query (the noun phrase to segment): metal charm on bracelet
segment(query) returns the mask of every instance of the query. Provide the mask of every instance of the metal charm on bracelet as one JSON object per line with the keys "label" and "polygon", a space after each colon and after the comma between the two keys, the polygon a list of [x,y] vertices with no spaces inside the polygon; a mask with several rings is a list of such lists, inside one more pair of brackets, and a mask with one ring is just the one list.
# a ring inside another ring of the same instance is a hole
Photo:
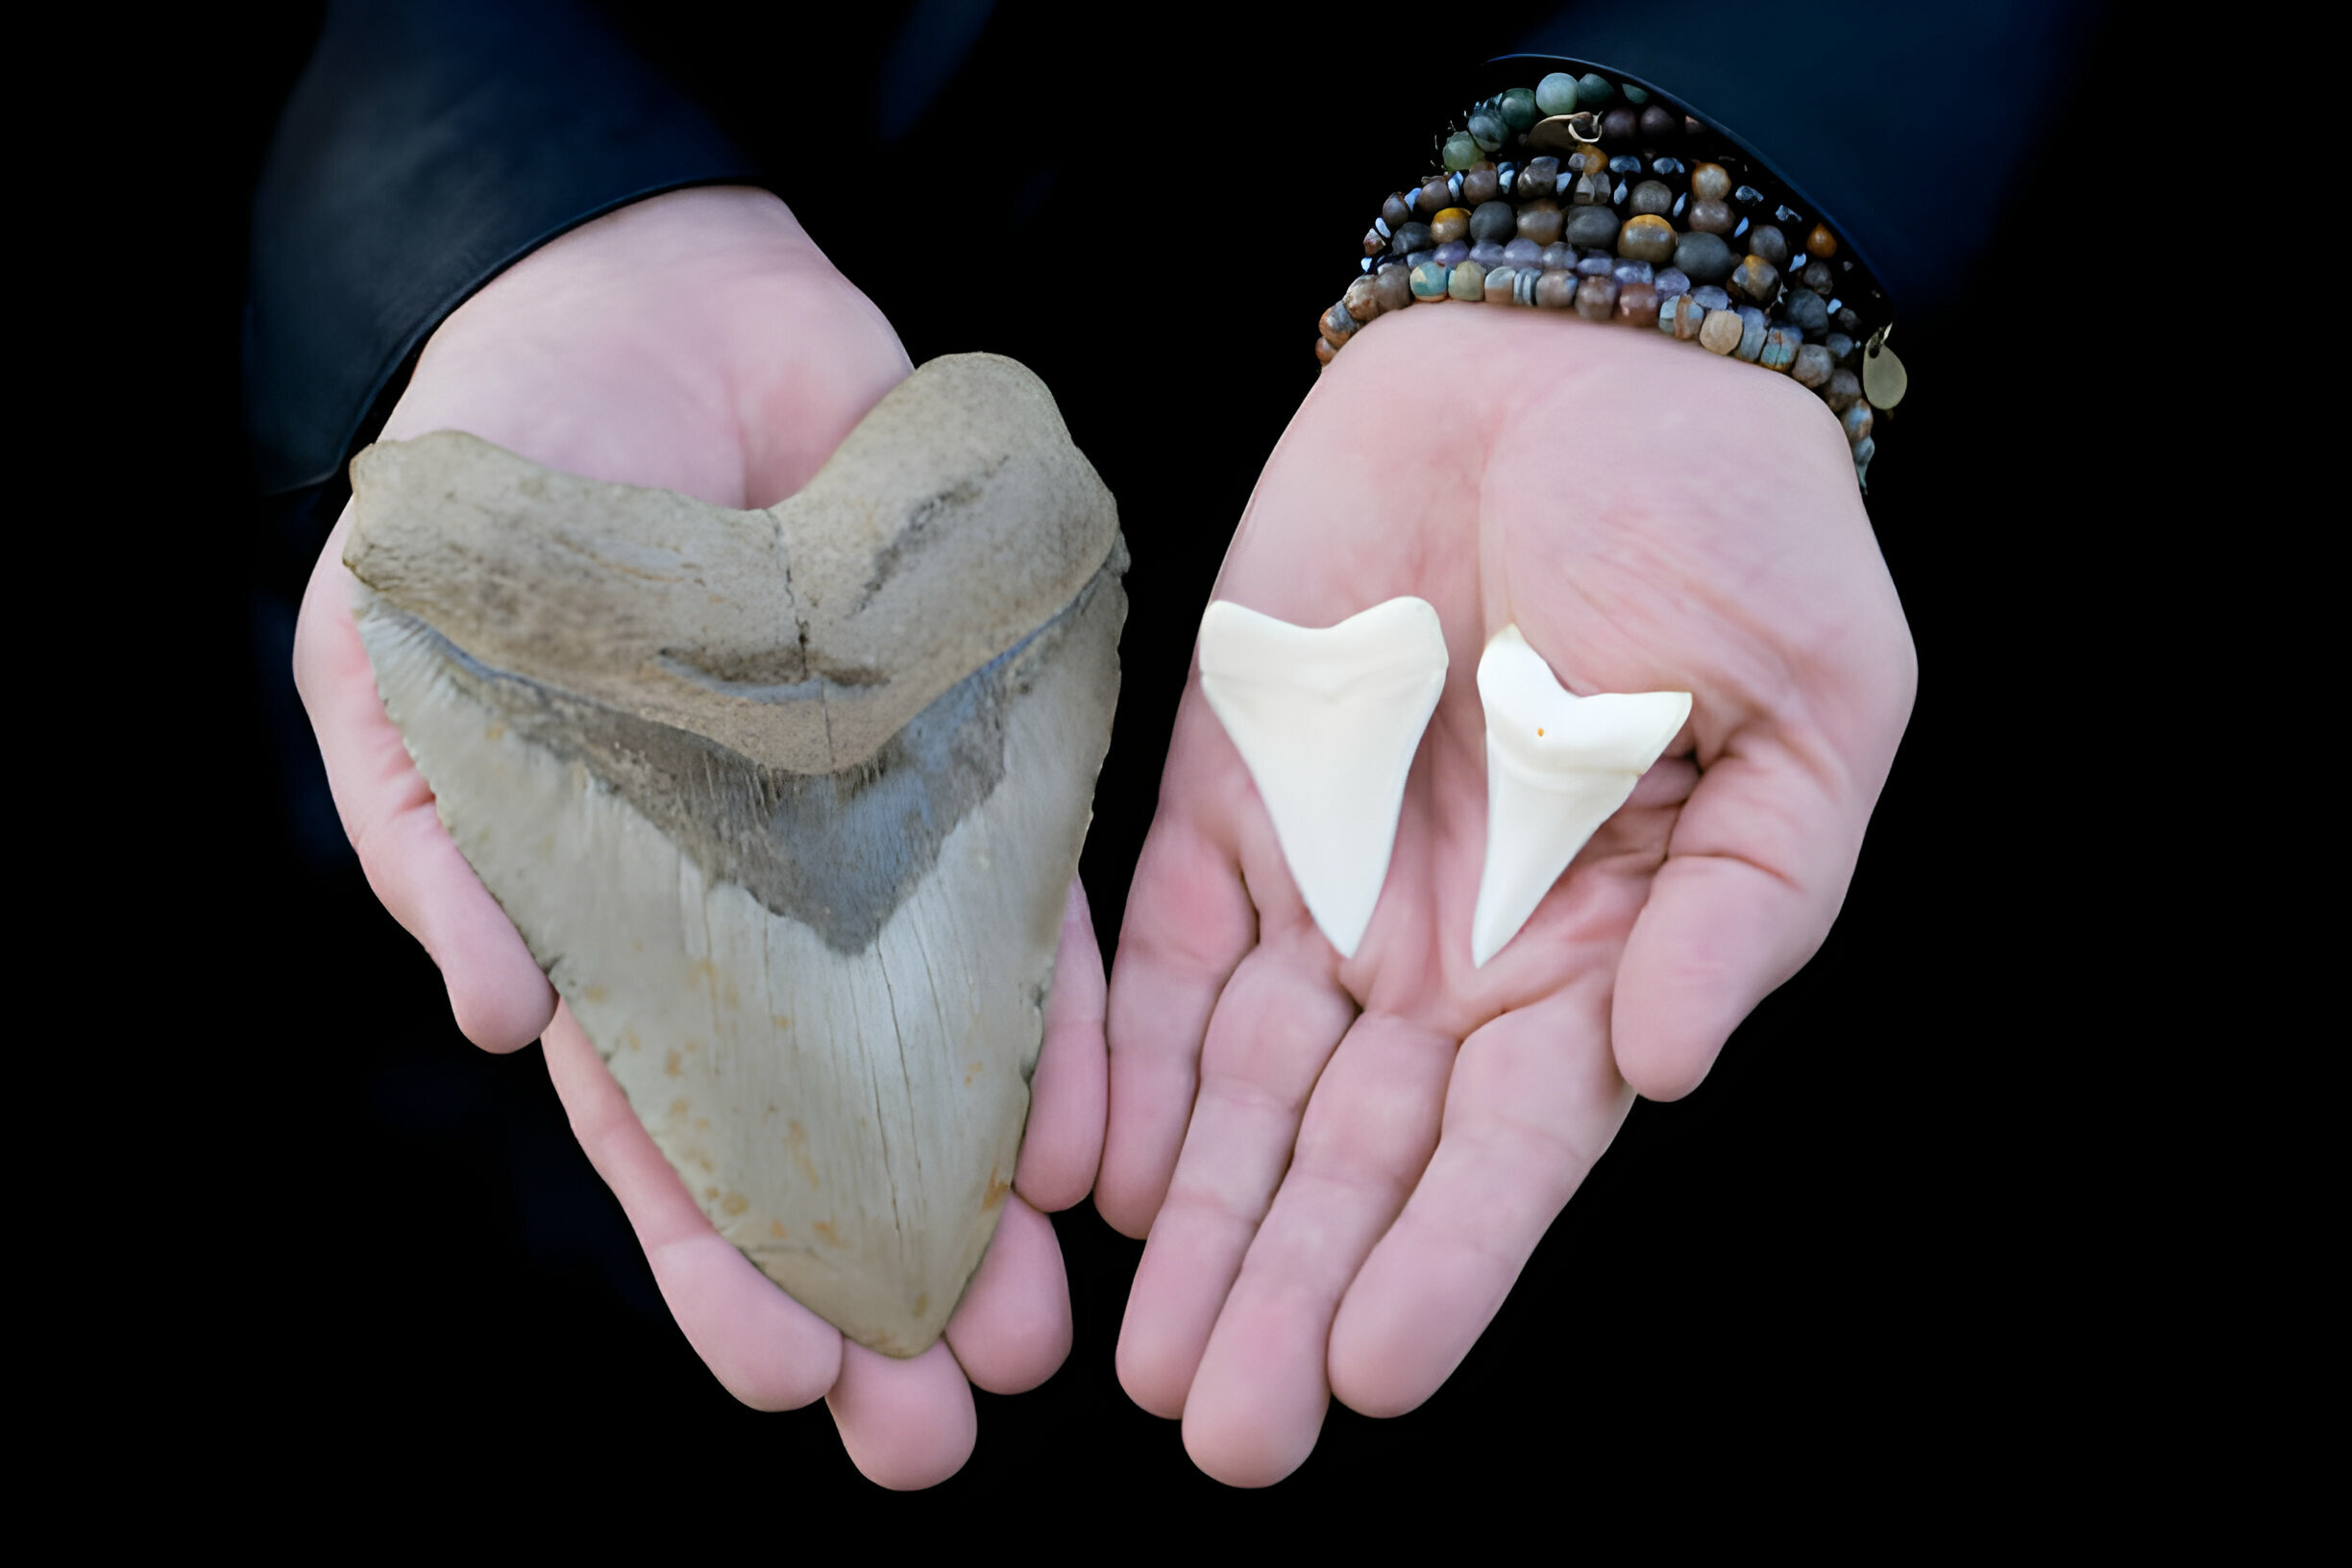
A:
{"label": "metal charm on bracelet", "polygon": [[1867,261],[1812,201],[1738,138],[1701,120],[1682,104],[1636,78],[1582,62],[1523,57],[1490,62],[1490,81],[1550,67],[1533,86],[1506,86],[1480,99],[1433,139],[1433,170],[1387,198],[1361,242],[1360,275],[1321,317],[1315,353],[1326,366],[1363,324],[1385,311],[1448,301],[1573,310],[1586,320],[1641,326],[1790,377],[1818,393],[1841,421],[1865,490],[1878,417],[1903,397],[1908,378],[1889,345],[1893,306]]}

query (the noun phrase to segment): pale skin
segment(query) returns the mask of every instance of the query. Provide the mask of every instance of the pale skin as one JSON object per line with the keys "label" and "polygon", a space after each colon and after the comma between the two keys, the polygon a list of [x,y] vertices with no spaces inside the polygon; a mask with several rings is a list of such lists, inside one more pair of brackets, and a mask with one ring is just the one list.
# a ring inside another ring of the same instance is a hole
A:
{"label": "pale skin", "polygon": [[[1734,1024],[1817,947],[1836,912],[1909,709],[1917,667],[1833,419],[1794,383],[1648,332],[1537,312],[1447,304],[1373,322],[1318,381],[1267,465],[1220,577],[1218,595],[1296,623],[1325,626],[1399,593],[1430,599],[1444,624],[1453,670],[1414,766],[1386,888],[1358,955],[1342,964],[1303,911],[1246,773],[1192,682],[1172,737],[1160,811],[1137,872],[1108,1001],[1082,894],[1073,887],[1024,1148],[996,1241],[939,1347],[902,1362],[858,1348],[778,1290],[712,1231],[446,833],[380,701],[351,618],[340,525],[321,554],[299,625],[295,669],[344,821],[377,894],[441,968],[459,1028],[483,1048],[510,1051],[543,1036],[550,1071],[586,1152],[621,1200],[679,1326],[724,1386],[761,1409],[826,1400],[852,1461],[882,1484],[919,1487],[954,1473],[976,1436],[970,1385],[1011,1393],[1049,1377],[1070,1345],[1068,1293],[1046,1213],[1094,1195],[1115,1227],[1149,1238],[1117,1351],[1120,1379],[1143,1408],[1176,1417],[1201,1468],[1241,1485],[1274,1482],[1307,1458],[1332,1395],[1369,1414],[1399,1414],[1428,1398],[1463,1356],[1638,1092],[1670,1098],[1697,1085]],[[651,198],[553,241],[488,284],[435,332],[383,434],[465,429],[551,467],[746,507],[793,494],[909,365],[890,327],[766,193],[720,188]],[[1692,723],[1505,951],[1472,971],[1467,940],[1483,842],[1482,723],[1473,677],[1484,638],[1513,620],[1571,691],[1693,691]]]}
{"label": "pale skin", "polygon": [[[1306,913],[1246,770],[1191,678],[1175,723],[1158,813],[1138,866],[1111,979],[1111,1121],[1094,1197],[1110,1224],[1147,1240],[1116,1352],[1121,1383],[1142,1408],[1182,1421],[1187,1451],[1206,1473],[1237,1485],[1272,1483],[1307,1459],[1333,1396],[1372,1416],[1410,1411],[1442,1384],[1492,1318],[1537,1241],[1612,1139],[1637,1094],[1674,1099],[1699,1085],[1735,1024],[1815,952],[1836,916],[1914,698],[1916,656],[1832,415],[1795,382],[1642,328],[1587,323],[1563,313],[1447,303],[1374,320],[1317,380],[1266,466],[1218,577],[1216,596],[1303,625],[1325,626],[1400,594],[1435,605],[1452,660],[1445,690],[1414,761],[1384,894],[1357,954],[1343,962]],[[1468,941],[1485,844],[1484,723],[1474,676],[1486,639],[1513,622],[1572,693],[1691,691],[1691,722],[1506,948],[1474,969]]]}

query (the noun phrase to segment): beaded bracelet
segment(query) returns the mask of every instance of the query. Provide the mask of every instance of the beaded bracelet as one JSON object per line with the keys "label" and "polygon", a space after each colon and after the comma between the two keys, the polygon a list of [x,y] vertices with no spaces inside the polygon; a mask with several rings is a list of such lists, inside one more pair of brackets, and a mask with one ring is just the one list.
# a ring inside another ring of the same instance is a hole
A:
{"label": "beaded bracelet", "polygon": [[1877,417],[1903,397],[1907,376],[1888,346],[1893,307],[1869,265],[1819,208],[1751,149],[1646,82],[1580,61],[1512,56],[1490,63],[1489,71],[1526,70],[1531,61],[1559,66],[1534,85],[1493,91],[1433,139],[1439,171],[1388,197],[1362,241],[1361,273],[1320,320],[1316,356],[1326,366],[1359,329],[1383,312],[1449,300],[1574,310],[1586,320],[1644,326],[1786,375],[1816,391],[1842,421],[1864,489]]}

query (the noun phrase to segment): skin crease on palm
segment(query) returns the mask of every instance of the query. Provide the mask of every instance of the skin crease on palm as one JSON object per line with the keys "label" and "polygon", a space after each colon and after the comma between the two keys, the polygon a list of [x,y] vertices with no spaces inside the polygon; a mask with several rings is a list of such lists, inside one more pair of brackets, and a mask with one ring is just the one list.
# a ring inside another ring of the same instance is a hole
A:
{"label": "skin crease on palm", "polygon": [[[1833,415],[1796,382],[1647,331],[1537,311],[1446,303],[1370,322],[1319,379],[1269,460],[1223,565],[1215,596],[1299,625],[1323,627],[1401,594],[1433,603],[1450,650],[1446,687],[1412,767],[1383,897],[1356,956],[1343,962],[1308,917],[1240,758],[1191,679],[1174,727],[1158,813],[1137,869],[1110,986],[1111,1108],[1095,1203],[1114,1227],[1147,1240],[1116,1349],[1119,1378],[1139,1406],[1182,1422],[1188,1452],[1209,1475],[1243,1486],[1279,1481],[1311,1453],[1332,1396],[1373,1416],[1409,1411],[1442,1384],[1494,1315],[1537,1241],[1612,1139],[1637,1093],[1673,1099],[1699,1085],[1733,1026],[1817,950],[1838,911],[1914,698],[1916,656]],[[1571,693],[1691,691],[1696,702],[1683,731],[1503,951],[1474,969],[1469,936],[1485,846],[1484,723],[1474,675],[1487,639],[1514,622]]]}
{"label": "skin crease on palm", "polygon": [[[340,561],[349,511],[322,550],[298,623],[295,670],[340,814],[375,894],[440,967],[459,1028],[482,1048],[512,1051],[543,1036],[549,1070],[585,1152],[620,1200],[680,1329],[720,1382],[748,1406],[783,1410],[825,1398],[849,1457],[870,1479],[896,1488],[934,1484],[961,1468],[976,1438],[972,1384],[1004,1394],[1035,1386],[1061,1365],[1072,1338],[1068,1294],[1058,1244],[1043,1213],[1079,1202],[1093,1181],[1105,1115],[1102,967],[1081,892],[1073,884],[1022,1152],[993,1243],[941,1342],[912,1360],[894,1360],[856,1345],[780,1291],[710,1228],[497,905],[456,851],[381,704],[350,611],[351,576]],[[709,187],[654,197],[581,227],[527,257],[468,300],[434,332],[382,434],[392,440],[445,429],[465,429],[550,467],[614,482],[664,487],[729,507],[768,506],[801,488],[859,419],[912,369],[889,323],[821,256],[781,202],[762,191]]]}

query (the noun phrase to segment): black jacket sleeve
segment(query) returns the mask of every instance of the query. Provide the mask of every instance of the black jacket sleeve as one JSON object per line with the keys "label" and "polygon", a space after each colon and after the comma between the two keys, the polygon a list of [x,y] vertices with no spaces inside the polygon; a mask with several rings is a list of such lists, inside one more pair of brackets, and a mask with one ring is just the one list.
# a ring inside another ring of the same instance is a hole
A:
{"label": "black jacket sleeve", "polygon": [[378,400],[446,314],[500,271],[558,233],[625,204],[667,189],[719,182],[758,183],[755,167],[695,105],[640,60],[591,12],[566,0],[379,0],[332,5],[311,61],[284,110],[256,194],[244,337],[246,424],[263,494],[281,494],[332,479]]}

